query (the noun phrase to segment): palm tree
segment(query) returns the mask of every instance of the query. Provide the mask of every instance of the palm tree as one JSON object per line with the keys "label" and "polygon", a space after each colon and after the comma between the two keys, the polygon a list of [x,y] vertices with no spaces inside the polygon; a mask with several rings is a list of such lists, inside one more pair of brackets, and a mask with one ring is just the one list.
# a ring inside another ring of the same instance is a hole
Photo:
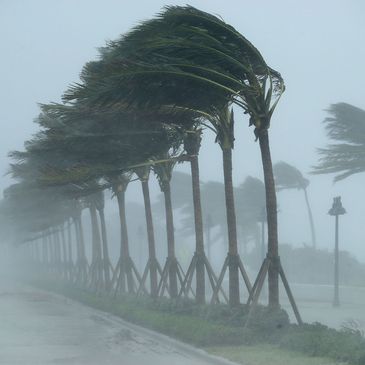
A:
{"label": "palm tree", "polygon": [[[184,135],[184,148],[188,155],[179,159],[190,161],[191,175],[181,172],[174,171],[172,175],[171,188],[173,199],[173,211],[178,210],[183,216],[183,227],[177,232],[183,237],[191,234],[195,234],[195,252],[186,272],[183,284],[186,293],[188,292],[195,273],[196,283],[196,302],[200,304],[204,303],[206,294],[205,289],[205,273],[207,273],[212,290],[215,290],[217,278],[211,266],[209,258],[205,254],[203,232],[203,224],[202,211],[208,211],[221,212],[219,203],[212,209],[203,204],[207,201],[212,202],[216,202],[216,195],[210,196],[209,198],[202,201],[201,196],[198,155],[199,153],[201,137],[201,131],[198,127],[197,129],[187,130]],[[155,205],[155,210],[158,214],[157,216],[161,218],[163,211],[162,207],[164,203],[163,193],[158,197],[158,201]],[[221,291],[226,300],[225,293]]]}
{"label": "palm tree", "polygon": [[[5,202],[2,206],[4,213],[9,219],[9,224],[15,228],[13,234],[16,240],[22,242],[34,242],[34,255],[35,259],[39,260],[38,246],[35,242],[40,238],[45,238],[46,234],[50,239],[51,253],[51,258],[54,265],[53,268],[54,272],[63,277],[67,277],[66,252],[65,242],[62,238],[63,226],[64,221],[67,220],[71,212],[72,206],[65,201],[58,190],[52,189],[40,189],[36,184],[28,182],[21,182],[11,186],[4,191]],[[48,264],[48,251],[47,258],[43,263]],[[61,232],[61,241],[59,234]]]}
{"label": "palm tree", "polygon": [[112,189],[117,199],[119,212],[121,235],[120,254],[118,262],[115,269],[112,281],[113,286],[115,283],[116,292],[120,290],[122,292],[135,293],[139,286],[135,283],[135,278],[140,286],[142,278],[141,278],[130,255],[129,248],[129,241],[125,205],[125,195],[127,187],[131,179],[132,175],[131,173],[124,173],[109,179],[112,185]]}
{"label": "palm tree", "polygon": [[[85,198],[86,206],[87,204],[90,214],[91,223],[92,243],[92,259],[90,269],[90,285],[97,290],[101,289],[104,284],[104,278],[105,279],[107,278],[103,276],[103,259],[101,239],[99,224],[97,216],[97,209],[98,201],[101,198],[95,193]],[[107,286],[110,283],[105,283]]]}
{"label": "palm tree", "polygon": [[[150,139],[155,140],[162,133],[152,125],[141,127],[140,123],[135,123],[138,118],[120,110],[110,110],[94,109],[90,110],[78,104],[68,106],[53,104],[55,105],[43,106],[43,111],[52,119],[60,120],[62,124],[72,130],[71,136],[62,136],[61,138],[70,144],[70,139],[75,143],[71,145],[71,158],[76,161],[76,171],[85,170],[85,174],[81,174],[79,178],[83,181],[98,177],[104,177],[110,184],[118,200],[121,223],[121,250],[123,254],[118,263],[118,267],[113,279],[113,284],[117,280],[117,289],[124,288],[125,276],[127,279],[128,291],[132,293],[135,289],[133,274],[140,283],[140,277],[129,254],[127,227],[125,220],[125,211],[124,195],[127,184],[122,177],[122,171],[126,171],[131,164],[143,161],[160,145],[150,143]],[[106,233],[102,209],[98,209],[101,221],[103,243],[103,251],[107,256]],[[93,214],[94,242],[93,247],[97,247],[95,243],[100,235],[97,231],[97,220]],[[105,280],[109,283],[108,276],[109,272],[108,265],[104,262],[104,272]],[[65,183],[63,173],[61,183]],[[146,148],[149,141],[150,148]],[[82,170],[78,166],[82,163]],[[98,205],[102,208],[102,204]]]}
{"label": "palm tree", "polygon": [[329,116],[324,120],[325,128],[327,132],[327,136],[334,142],[326,147],[318,149],[319,157],[318,165],[313,168],[312,174],[322,174],[333,173],[337,174],[334,178],[334,182],[342,180],[354,174],[364,172],[365,170],[365,111],[359,108],[346,103],[331,104],[328,110]]}
{"label": "palm tree", "polygon": [[228,237],[228,254],[219,277],[217,287],[213,295],[215,296],[222,282],[227,266],[229,270],[229,302],[231,306],[236,306],[240,303],[239,284],[239,272],[240,270],[249,293],[252,289],[250,281],[238,254],[237,228],[232,176],[232,151],[234,147],[234,119],[233,110],[227,106],[221,109],[217,110],[216,114],[211,116],[206,116],[216,134],[216,140],[219,144],[222,150],[223,158],[224,184],[225,194],[226,214]]}
{"label": "palm tree", "polygon": [[149,272],[150,278],[151,296],[154,298],[158,296],[158,278],[157,274],[163,274],[159,263],[156,257],[155,239],[153,222],[149,186],[149,179],[151,167],[148,165],[139,167],[134,170],[141,182],[142,189],[144,201],[146,222],[147,235],[149,255],[148,261],[146,267],[142,276],[142,285],[143,285]]}
{"label": "palm tree", "polygon": [[[247,176],[243,183],[238,186],[235,191],[235,195],[237,203],[237,213],[238,225],[240,226],[243,240],[244,243],[252,239],[257,240],[257,231],[258,229],[257,224],[260,220],[262,212],[265,208],[265,187],[263,182],[259,179],[251,176]],[[265,215],[265,223],[266,221],[266,213]],[[266,252],[266,247],[265,249],[264,256]]]}
{"label": "palm tree", "polygon": [[284,82],[279,73],[268,66],[259,52],[251,43],[233,28],[218,18],[189,6],[184,7],[172,6],[165,9],[158,18],[143,23],[121,39],[110,44],[102,53],[102,62],[97,65],[100,77],[84,79],[84,85],[74,85],[64,96],[64,100],[79,100],[90,105],[125,105],[135,109],[152,108],[161,109],[161,106],[172,106],[172,112],[178,107],[213,115],[215,111],[232,102],[242,108],[250,118],[250,125],[255,126],[255,134],[259,142],[264,173],[268,222],[268,254],[262,273],[268,271],[269,281],[269,305],[274,308],[279,307],[279,274],[284,275],[280,263],[278,252],[277,219],[277,205],[268,131],[272,115],[284,90]]}
{"label": "palm tree", "polygon": [[164,288],[167,287],[167,276],[168,278],[168,289],[171,298],[178,298],[178,276],[180,280],[180,284],[182,284],[182,279],[181,270],[175,255],[175,230],[174,225],[170,183],[172,176],[172,172],[176,161],[175,157],[179,154],[177,150],[171,153],[167,152],[158,156],[158,159],[166,162],[161,162],[153,165],[153,170],[155,173],[159,183],[161,191],[164,194],[165,204],[166,232],[167,236],[167,258],[163,269],[161,278],[158,289],[163,295]]}
{"label": "palm tree", "polygon": [[198,158],[201,142],[201,136],[202,130],[199,128],[195,128],[186,132],[184,139],[184,148],[187,153],[190,162],[193,196],[194,218],[196,249],[192,260],[190,264],[183,284],[188,286],[191,281],[194,270],[196,271],[196,300],[198,304],[205,304],[205,273],[206,259],[204,249],[203,221],[202,216],[201,198],[200,189],[199,166]]}
{"label": "palm tree", "polygon": [[104,206],[105,204],[104,199],[104,195],[103,191],[96,192],[95,206],[99,214],[101,230],[102,246],[102,260],[104,275],[104,280],[105,288],[108,292],[111,286],[111,281],[110,274],[113,273],[113,268],[109,256],[109,252],[107,236],[106,224],[104,210]]}
{"label": "palm tree", "polygon": [[312,245],[315,249],[316,245],[316,237],[313,216],[308,196],[307,189],[309,185],[309,180],[305,178],[299,170],[293,166],[285,162],[281,161],[274,165],[274,169],[275,181],[278,192],[279,191],[287,189],[295,189],[303,191],[307,208],[310,225],[312,242]]}

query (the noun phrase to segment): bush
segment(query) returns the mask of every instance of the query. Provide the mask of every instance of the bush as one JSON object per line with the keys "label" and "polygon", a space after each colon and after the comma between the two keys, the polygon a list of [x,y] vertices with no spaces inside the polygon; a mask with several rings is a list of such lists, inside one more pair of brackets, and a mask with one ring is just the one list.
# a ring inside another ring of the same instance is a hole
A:
{"label": "bush", "polygon": [[365,365],[365,341],[363,336],[359,333],[350,332],[342,330],[338,331],[319,323],[313,324],[305,324],[301,326],[292,325],[284,336],[281,337],[278,342],[280,347],[301,352],[313,356],[327,356],[340,361],[344,361],[360,365]]}

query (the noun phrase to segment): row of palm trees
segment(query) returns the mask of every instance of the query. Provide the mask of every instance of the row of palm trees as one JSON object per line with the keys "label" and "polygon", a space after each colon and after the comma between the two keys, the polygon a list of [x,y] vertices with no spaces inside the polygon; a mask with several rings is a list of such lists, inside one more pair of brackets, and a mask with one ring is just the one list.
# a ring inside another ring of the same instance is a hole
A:
{"label": "row of palm trees", "polygon": [[[52,226],[68,219],[67,209],[78,200],[89,209],[93,229],[92,236],[93,257],[91,267],[94,282],[99,282],[102,267],[107,285],[134,291],[136,281],[143,284],[149,274],[152,295],[156,296],[166,288],[173,298],[189,289],[194,274],[196,278],[196,297],[199,304],[205,301],[205,273],[208,277],[214,293],[218,293],[226,269],[229,273],[229,304],[234,306],[240,303],[240,274],[250,294],[254,294],[257,301],[264,278],[258,278],[252,288],[238,252],[235,205],[232,176],[232,153],[234,145],[234,104],[247,115],[260,147],[264,176],[268,234],[268,252],[260,275],[268,274],[269,290],[269,305],[274,308],[279,307],[279,274],[283,276],[278,250],[277,211],[276,195],[268,132],[272,115],[285,88],[281,74],[269,67],[258,50],[236,30],[217,17],[189,6],[181,7],[167,7],[155,18],[143,23],[101,49],[99,60],[87,63],[81,73],[81,82],[70,87],[63,95],[63,104],[41,105],[41,115],[36,120],[42,129],[25,146],[25,152],[14,151],[11,155],[15,162],[11,166],[12,175],[21,181],[6,193],[17,201],[34,189],[29,210],[34,210],[33,200],[47,192],[44,196],[54,201],[56,222],[43,213],[45,220],[31,227],[21,220],[16,206],[16,223],[28,232],[49,230]],[[198,156],[203,127],[213,130],[222,152],[228,239],[228,251],[224,267],[218,278],[214,274],[204,252],[203,222],[200,196]],[[195,253],[185,278],[175,255],[174,228],[170,182],[174,165],[187,160],[191,166],[196,244]],[[140,277],[130,256],[125,207],[125,192],[134,175],[141,181],[145,206],[149,256],[149,261],[144,274]],[[164,267],[160,268],[156,259],[153,226],[148,181],[151,169],[156,175],[165,201],[168,254]],[[111,188],[119,205],[121,232],[121,252],[119,261],[111,279],[103,208],[100,190]],[[71,212],[81,242],[80,213]],[[85,276],[86,266],[80,244],[80,275]],[[55,206],[61,203],[67,207],[59,212]],[[101,224],[101,233],[97,223],[97,211]]]}

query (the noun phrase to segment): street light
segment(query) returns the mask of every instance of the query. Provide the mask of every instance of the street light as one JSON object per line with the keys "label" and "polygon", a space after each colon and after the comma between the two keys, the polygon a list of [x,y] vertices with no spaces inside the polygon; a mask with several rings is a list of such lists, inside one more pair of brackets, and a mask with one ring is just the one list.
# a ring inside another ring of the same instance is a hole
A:
{"label": "street light", "polygon": [[339,215],[344,215],[346,212],[342,205],[340,196],[333,198],[333,204],[331,208],[328,213],[330,215],[335,217],[335,251],[334,274],[334,295],[333,306],[337,307],[340,305],[339,296]]}

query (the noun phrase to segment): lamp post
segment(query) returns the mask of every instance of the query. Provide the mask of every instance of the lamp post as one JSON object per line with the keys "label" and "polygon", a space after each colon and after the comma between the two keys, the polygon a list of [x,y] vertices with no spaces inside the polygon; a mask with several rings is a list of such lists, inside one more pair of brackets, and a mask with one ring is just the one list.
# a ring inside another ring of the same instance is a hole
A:
{"label": "lamp post", "polygon": [[340,196],[333,198],[333,204],[331,208],[328,213],[330,215],[335,217],[335,249],[334,254],[335,258],[334,263],[334,293],[333,306],[337,308],[340,304],[339,297],[339,216],[345,214],[346,212],[342,205]]}

